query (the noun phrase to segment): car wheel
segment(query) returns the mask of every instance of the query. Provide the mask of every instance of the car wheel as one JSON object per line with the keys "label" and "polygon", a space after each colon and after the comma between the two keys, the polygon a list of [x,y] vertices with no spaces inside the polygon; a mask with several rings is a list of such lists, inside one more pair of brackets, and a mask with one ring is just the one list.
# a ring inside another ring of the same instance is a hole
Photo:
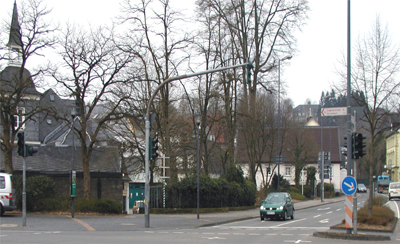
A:
{"label": "car wheel", "polygon": [[3,216],[4,212],[3,207],[0,203],[0,216]]}
{"label": "car wheel", "polygon": [[294,217],[294,212],[295,210],[293,208],[291,218],[293,221]]}
{"label": "car wheel", "polygon": [[288,213],[288,212],[286,209],[284,216],[283,217],[283,221],[285,221],[289,218]]}
{"label": "car wheel", "polygon": [[261,221],[264,221],[264,217],[262,216],[260,217]]}

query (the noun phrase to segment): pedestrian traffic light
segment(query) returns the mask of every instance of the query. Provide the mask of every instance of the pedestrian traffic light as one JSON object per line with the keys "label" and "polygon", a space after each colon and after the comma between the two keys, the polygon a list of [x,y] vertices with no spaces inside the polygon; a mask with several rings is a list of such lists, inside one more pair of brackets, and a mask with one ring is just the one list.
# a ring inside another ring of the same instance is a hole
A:
{"label": "pedestrian traffic light", "polygon": [[150,153],[149,158],[151,160],[155,160],[153,159],[157,158],[158,154],[157,152],[158,148],[158,134],[156,133],[154,137],[150,137]]}
{"label": "pedestrian traffic light", "polygon": [[17,143],[18,147],[17,151],[19,156],[20,156],[24,157],[24,152],[25,144],[24,133],[23,131],[19,131],[17,134],[18,141]]}
{"label": "pedestrian traffic light", "polygon": [[249,85],[252,81],[252,70],[254,67],[250,60],[249,59],[247,66],[247,82]]}
{"label": "pedestrian traffic light", "polygon": [[366,146],[366,142],[363,142],[364,139],[366,139],[366,136],[360,133],[355,133],[354,140],[354,159],[359,159],[366,155],[366,151],[364,151],[364,149]]}

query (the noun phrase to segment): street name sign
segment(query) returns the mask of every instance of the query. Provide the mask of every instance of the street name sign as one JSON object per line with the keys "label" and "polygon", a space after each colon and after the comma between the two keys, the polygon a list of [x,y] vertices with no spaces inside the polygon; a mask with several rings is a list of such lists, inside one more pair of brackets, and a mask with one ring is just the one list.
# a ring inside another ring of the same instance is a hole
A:
{"label": "street name sign", "polygon": [[351,176],[346,176],[342,182],[342,191],[343,191],[345,195],[353,195],[355,192],[357,188],[357,184],[355,178]]}
{"label": "street name sign", "polygon": [[321,111],[321,116],[340,116],[347,115],[347,107],[332,107],[330,108],[322,108]]}

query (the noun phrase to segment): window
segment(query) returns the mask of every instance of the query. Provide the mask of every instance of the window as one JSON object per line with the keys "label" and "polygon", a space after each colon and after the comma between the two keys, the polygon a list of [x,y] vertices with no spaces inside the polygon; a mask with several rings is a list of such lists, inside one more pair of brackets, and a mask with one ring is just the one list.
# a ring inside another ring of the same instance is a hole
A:
{"label": "window", "polygon": [[47,124],[51,125],[52,124],[52,120],[50,119],[48,119],[46,120]]}
{"label": "window", "polygon": [[5,189],[5,178],[6,177],[2,176],[0,178],[0,189]]}
{"label": "window", "polygon": [[17,115],[14,116],[14,120],[15,124],[14,123],[14,128],[18,128],[20,125],[22,130],[23,128],[24,130],[25,126],[23,123],[25,119],[25,108],[21,107],[17,107]]}
{"label": "window", "polygon": [[286,176],[290,176],[291,174],[291,167],[285,167],[285,174]]}
{"label": "window", "polygon": [[49,98],[50,98],[50,101],[55,101],[55,97],[52,93]]}

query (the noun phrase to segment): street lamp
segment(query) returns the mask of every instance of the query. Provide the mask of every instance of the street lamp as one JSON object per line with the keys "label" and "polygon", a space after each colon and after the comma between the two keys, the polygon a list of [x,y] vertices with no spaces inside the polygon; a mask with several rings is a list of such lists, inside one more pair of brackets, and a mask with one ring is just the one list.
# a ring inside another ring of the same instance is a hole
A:
{"label": "street lamp", "polygon": [[[281,159],[280,144],[280,123],[281,117],[280,100],[280,66],[281,66],[280,64],[282,61],[291,59],[292,57],[293,56],[289,55],[283,58],[278,60],[278,158]],[[277,189],[279,192],[280,186],[280,168],[281,160],[278,160],[278,180]]]}
{"label": "street lamp", "polygon": [[74,169],[75,163],[75,159],[74,155],[75,150],[74,139],[75,141],[74,134],[74,122],[76,115],[76,109],[77,108],[73,107],[71,112],[72,122],[71,130],[72,132],[72,160],[71,179],[71,217],[74,218],[74,199],[76,192],[76,172]]}
{"label": "street lamp", "polygon": [[199,185],[199,180],[200,162],[200,140],[199,142],[200,136],[200,130],[201,116],[202,115],[198,114],[194,117],[196,117],[197,137],[197,219],[199,219],[199,200],[200,196],[199,191],[200,190]]}

